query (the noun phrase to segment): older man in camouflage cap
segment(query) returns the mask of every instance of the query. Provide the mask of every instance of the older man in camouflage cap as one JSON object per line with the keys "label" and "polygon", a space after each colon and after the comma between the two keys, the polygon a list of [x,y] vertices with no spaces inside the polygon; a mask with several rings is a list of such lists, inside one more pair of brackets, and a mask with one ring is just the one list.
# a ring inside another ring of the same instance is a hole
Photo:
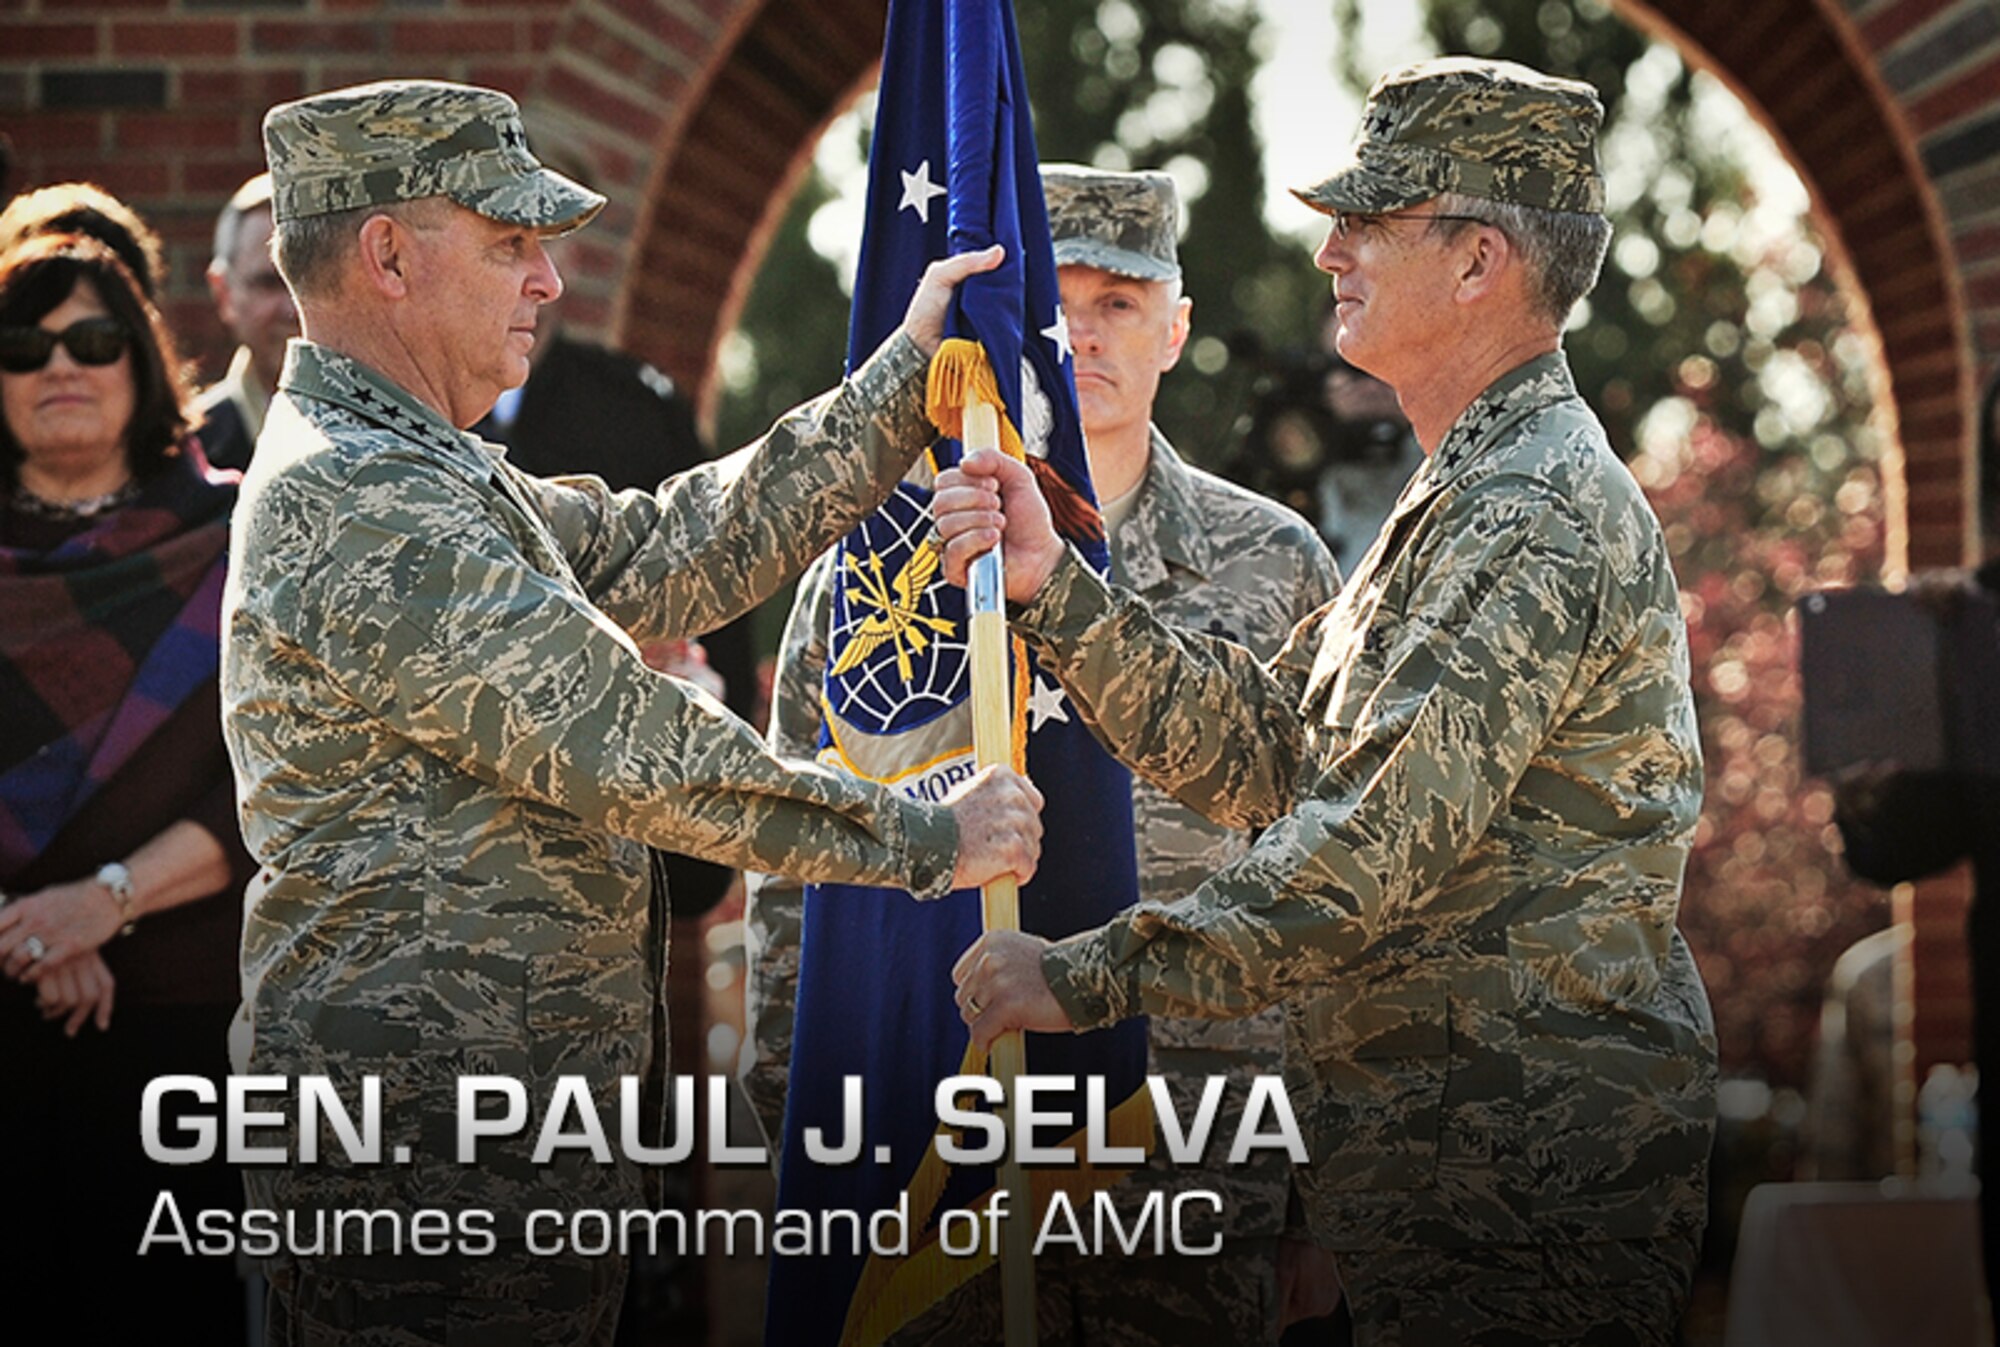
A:
{"label": "older man in camouflage cap", "polygon": [[[286,1211],[309,1233],[317,1216],[355,1208],[394,1216],[368,1246],[289,1248],[273,1267],[275,1343],[609,1343],[624,1259],[526,1249],[528,1212],[645,1207],[635,1163],[568,1148],[537,1164],[523,1136],[458,1161],[455,1091],[464,1074],[517,1079],[539,1124],[557,1077],[582,1077],[604,1119],[619,1119],[619,1079],[662,1069],[664,914],[649,908],[643,842],[738,865],[936,894],[1004,872],[1031,873],[1039,833],[1034,788],[1004,772],[938,808],[811,765],[779,761],[709,694],[645,667],[634,641],[698,634],[757,603],[871,511],[933,437],[922,417],[923,369],[955,282],[998,261],[997,250],[932,267],[912,300],[905,326],[842,387],[782,419],[758,445],[644,492],[611,493],[597,478],[534,479],[463,431],[527,373],[537,308],[561,290],[541,240],[589,220],[603,198],[538,165],[505,95],[456,85],[395,81],[275,107],[266,120],[279,261],[303,318],[241,497],[225,606],[224,711],[248,843],[265,866],[248,898],[237,1065],[259,1075],[327,1075],[353,1107],[363,1079],[381,1079],[386,1167],[305,1164],[250,1173],[251,1206]],[[448,1212],[451,1236],[412,1224],[420,1209]],[[625,1123],[627,1143],[657,1141],[658,1125]]]}
{"label": "older man in camouflage cap", "polygon": [[[1184,295],[1177,245],[1178,193],[1170,175],[1046,163],[1042,177],[1090,464],[1118,575],[1172,622],[1242,642],[1263,658],[1275,654],[1293,625],[1334,598],[1339,576],[1325,544],[1297,513],[1185,463],[1150,419],[1160,378],[1177,363],[1189,334],[1192,304]],[[1206,1256],[1046,1257],[1037,1261],[1037,1294],[1048,1343],[1260,1342],[1274,1340],[1286,1319],[1328,1309],[1338,1286],[1325,1256],[1298,1238],[1281,1247],[1288,1207],[1290,1163],[1274,1149],[1239,1167],[1175,1165],[1162,1150],[1152,1165],[1114,1190],[1129,1225],[1138,1229],[1143,1204],[1199,1188],[1221,1194],[1225,1209],[1183,1235],[1194,1245],[1221,1238],[1221,1252]],[[746,991],[751,1031],[744,1078],[773,1144],[781,1134],[800,961],[815,957],[800,942],[802,887],[785,877],[757,876],[746,917],[753,954]],[[1228,1078],[1216,1134],[1234,1135],[1252,1076],[1279,1070],[1283,1027],[1276,1009],[1226,1026],[1161,1016],[1150,1021],[1151,1071],[1165,1075],[1181,1112],[1191,1114],[1210,1075]],[[1179,898],[1248,849],[1247,831],[1210,822],[1135,778],[1134,801],[1142,896],[1160,902]],[[809,757],[817,750],[834,585],[829,556],[802,583],[783,641],[773,703],[772,748],[788,756]],[[998,1341],[1001,1327],[996,1273],[956,1293],[897,1337],[898,1344]]]}
{"label": "older man in camouflage cap", "polygon": [[1180,800],[1222,822],[1264,829],[1246,854],[1176,903],[1148,903],[1060,944],[989,935],[959,962],[960,1003],[982,1045],[1006,1028],[1086,1028],[1138,1013],[1233,1017],[1281,1001],[1288,1017],[1287,1076],[1312,1159],[1298,1176],[1313,1230],[1336,1249],[1361,1344],[1671,1344],[1703,1229],[1717,1062],[1707,997],[1674,921],[1700,797],[1701,761],[1677,591],[1657,520],[1574,388],[1559,341],[1568,311],[1594,281],[1608,237],[1593,143],[1600,112],[1591,88],[1502,63],[1447,59],[1399,70],[1376,85],[1350,161],[1301,196],[1333,219],[1317,264],[1333,276],[1342,355],[1394,386],[1427,457],[1334,607],[1300,625],[1276,659],[1172,630],[1136,596],[1105,586],[1058,543],[1028,475],[987,455],[940,479],[936,513],[954,574],[1003,533],[1018,624],[1118,756]]}

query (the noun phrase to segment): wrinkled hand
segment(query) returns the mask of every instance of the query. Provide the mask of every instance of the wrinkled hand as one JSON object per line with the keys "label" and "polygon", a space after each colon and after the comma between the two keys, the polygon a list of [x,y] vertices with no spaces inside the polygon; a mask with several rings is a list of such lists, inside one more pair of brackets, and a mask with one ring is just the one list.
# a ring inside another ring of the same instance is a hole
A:
{"label": "wrinkled hand", "polygon": [[63,1033],[73,1039],[86,1022],[94,1022],[100,1032],[108,1031],[114,1003],[115,978],[99,953],[92,952],[73,959],[43,975],[37,985],[37,1005],[44,1020],[51,1020],[67,1016]]}
{"label": "wrinkled hand", "polygon": [[937,529],[945,543],[945,574],[954,583],[964,585],[972,560],[1004,541],[1007,599],[1023,603],[1034,597],[1062,558],[1064,547],[1032,472],[1023,464],[996,450],[981,450],[967,455],[959,466],[938,475],[932,506]]}
{"label": "wrinkled hand", "polygon": [[927,358],[935,354],[943,340],[945,323],[954,290],[966,277],[997,268],[1005,258],[1004,247],[997,244],[979,252],[963,253],[929,263],[906,311],[902,326]]}
{"label": "wrinkled hand", "polygon": [[1335,1259],[1331,1253],[1309,1242],[1281,1237],[1278,1250],[1277,1277],[1281,1329],[1297,1322],[1321,1318],[1332,1314],[1341,1302],[1343,1292]]}
{"label": "wrinkled hand", "polygon": [[959,836],[959,854],[953,880],[953,889],[977,887],[1010,872],[1022,884],[1032,878],[1038,860],[1042,833],[1040,811],[1044,802],[1041,792],[1025,777],[1005,767],[991,766],[954,788],[943,800],[956,817]]}
{"label": "wrinkled hand", "polygon": [[1015,1029],[1055,1032],[1074,1028],[1042,972],[1041,959],[1050,942],[1032,934],[1003,930],[987,932],[960,957],[951,972],[957,988],[955,999],[975,1045],[984,1050],[1005,1032]]}
{"label": "wrinkled hand", "polygon": [[[32,984],[72,959],[95,951],[120,930],[123,922],[116,903],[107,890],[92,878],[54,885],[0,907],[0,972],[17,981]],[[31,937],[40,942],[41,958],[32,957]]]}

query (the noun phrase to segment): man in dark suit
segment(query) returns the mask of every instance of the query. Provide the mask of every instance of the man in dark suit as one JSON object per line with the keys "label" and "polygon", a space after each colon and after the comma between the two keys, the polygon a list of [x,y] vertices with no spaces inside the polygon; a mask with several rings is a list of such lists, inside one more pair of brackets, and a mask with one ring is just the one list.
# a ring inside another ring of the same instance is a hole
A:
{"label": "man in dark suit", "polygon": [[224,378],[202,392],[196,404],[205,417],[196,433],[211,464],[222,468],[247,468],[269,399],[276,388],[288,340],[300,331],[294,302],[271,257],[272,212],[269,174],[258,174],[238,188],[217,218],[212,257],[205,275],[219,318],[239,344]]}

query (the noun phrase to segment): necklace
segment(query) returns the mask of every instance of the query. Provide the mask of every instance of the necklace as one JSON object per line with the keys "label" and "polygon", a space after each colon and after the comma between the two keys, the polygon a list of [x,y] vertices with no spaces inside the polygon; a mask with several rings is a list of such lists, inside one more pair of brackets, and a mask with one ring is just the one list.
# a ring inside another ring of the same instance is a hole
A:
{"label": "necklace", "polygon": [[140,489],[137,481],[129,481],[112,491],[82,500],[63,502],[50,501],[31,492],[24,486],[16,485],[12,494],[12,506],[23,513],[58,521],[70,521],[94,518],[128,503],[137,497]]}

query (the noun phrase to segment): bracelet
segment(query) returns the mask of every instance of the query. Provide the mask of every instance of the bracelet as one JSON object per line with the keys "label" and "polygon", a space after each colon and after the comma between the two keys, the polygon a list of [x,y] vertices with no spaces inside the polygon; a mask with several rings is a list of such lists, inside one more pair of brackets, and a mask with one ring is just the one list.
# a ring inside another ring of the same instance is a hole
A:
{"label": "bracelet", "polygon": [[134,932],[137,917],[133,911],[135,900],[135,890],[129,870],[124,864],[115,861],[104,864],[96,873],[95,880],[107,890],[117,906],[123,923],[119,935],[128,936]]}

